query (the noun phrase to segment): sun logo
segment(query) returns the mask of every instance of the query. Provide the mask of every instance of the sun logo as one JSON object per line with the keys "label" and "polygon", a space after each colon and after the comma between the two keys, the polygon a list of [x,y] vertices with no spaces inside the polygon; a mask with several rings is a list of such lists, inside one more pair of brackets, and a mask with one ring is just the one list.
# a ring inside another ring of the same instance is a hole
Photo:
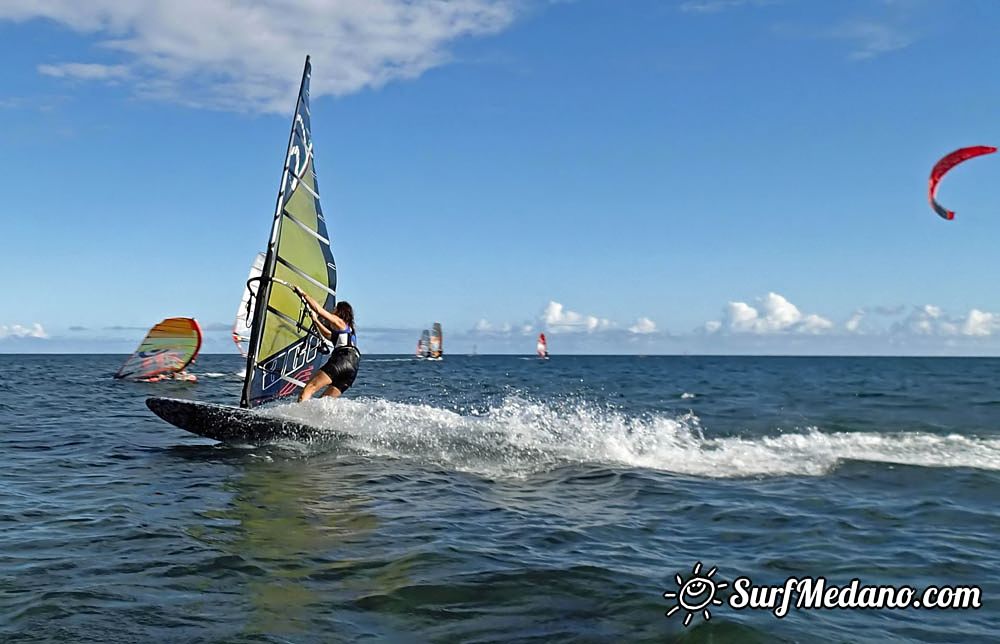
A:
{"label": "sun logo", "polygon": [[692,576],[685,581],[680,574],[675,575],[678,591],[668,591],[663,593],[664,599],[675,600],[676,604],[665,613],[665,617],[670,617],[682,609],[686,612],[683,624],[686,628],[690,624],[694,615],[700,612],[706,621],[711,619],[710,606],[715,605],[722,605],[723,601],[716,597],[717,592],[728,586],[728,582],[717,582],[711,578],[718,571],[715,566],[702,575],[702,564],[699,560],[692,568]]}

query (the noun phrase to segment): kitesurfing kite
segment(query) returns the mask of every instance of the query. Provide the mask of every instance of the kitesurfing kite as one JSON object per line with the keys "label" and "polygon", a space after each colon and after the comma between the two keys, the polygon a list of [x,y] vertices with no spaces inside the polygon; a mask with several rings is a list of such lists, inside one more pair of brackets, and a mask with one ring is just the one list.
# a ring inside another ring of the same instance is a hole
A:
{"label": "kitesurfing kite", "polygon": [[936,200],[938,185],[942,178],[955,166],[976,157],[997,152],[997,147],[987,146],[971,146],[956,150],[940,159],[933,168],[930,175],[928,196],[931,206],[938,215],[947,220],[954,220],[955,212],[947,209]]}

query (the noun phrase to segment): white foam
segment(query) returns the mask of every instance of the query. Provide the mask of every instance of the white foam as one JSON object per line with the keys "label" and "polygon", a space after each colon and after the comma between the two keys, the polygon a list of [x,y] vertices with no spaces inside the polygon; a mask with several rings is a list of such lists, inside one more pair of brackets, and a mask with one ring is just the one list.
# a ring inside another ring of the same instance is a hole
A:
{"label": "white foam", "polygon": [[685,392],[681,394],[680,398],[683,399],[692,399],[696,397],[696,395],[692,393],[686,392]]}
{"label": "white foam", "polygon": [[712,478],[763,476],[820,476],[828,473],[846,459],[936,467],[971,467],[1000,471],[1000,439],[918,433],[829,433],[812,428],[772,436],[705,438],[697,415],[639,417],[583,404],[546,404],[510,397],[500,406],[468,415],[427,405],[407,404],[378,399],[337,400],[323,399],[271,408],[267,413],[294,419],[337,434],[341,446],[366,454],[410,459],[489,476],[521,476],[573,463],[593,463],[619,467],[637,467]]}

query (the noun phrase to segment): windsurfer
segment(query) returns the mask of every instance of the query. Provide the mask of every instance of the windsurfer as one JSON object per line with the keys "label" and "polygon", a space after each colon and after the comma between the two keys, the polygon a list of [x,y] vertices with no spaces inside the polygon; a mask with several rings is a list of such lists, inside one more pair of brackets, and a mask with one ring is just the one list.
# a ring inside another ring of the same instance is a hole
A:
{"label": "windsurfer", "polygon": [[139,380],[143,382],[151,383],[167,381],[197,382],[197,376],[184,370],[172,373],[163,373],[147,378]]}
{"label": "windsurfer", "polygon": [[310,399],[321,389],[325,387],[324,397],[338,397],[352,385],[357,375],[360,358],[360,352],[357,347],[353,309],[347,301],[338,301],[332,313],[327,311],[311,296],[295,285],[294,290],[307,306],[307,310],[317,330],[334,345],[331,357],[321,369],[316,372],[299,395],[299,402]]}

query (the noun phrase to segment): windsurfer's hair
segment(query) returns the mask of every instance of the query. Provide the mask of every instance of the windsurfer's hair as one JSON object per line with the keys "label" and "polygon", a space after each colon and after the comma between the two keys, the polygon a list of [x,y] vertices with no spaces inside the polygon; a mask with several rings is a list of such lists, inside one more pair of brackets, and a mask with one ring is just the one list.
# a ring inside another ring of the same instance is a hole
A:
{"label": "windsurfer's hair", "polygon": [[333,312],[336,315],[347,323],[348,327],[356,334],[356,331],[353,308],[349,302],[341,300],[337,303]]}

